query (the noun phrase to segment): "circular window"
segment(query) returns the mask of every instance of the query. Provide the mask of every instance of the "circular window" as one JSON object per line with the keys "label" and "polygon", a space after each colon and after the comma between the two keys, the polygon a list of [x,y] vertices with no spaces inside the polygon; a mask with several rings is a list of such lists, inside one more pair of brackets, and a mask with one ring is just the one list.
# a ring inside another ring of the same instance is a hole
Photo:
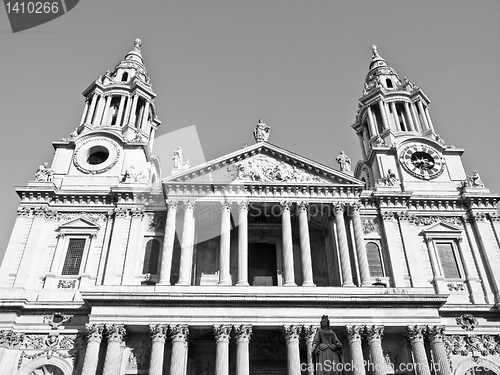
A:
{"label": "circular window", "polygon": [[77,147],[74,154],[73,162],[77,169],[86,174],[98,174],[103,173],[111,169],[118,161],[120,154],[120,147],[116,142],[108,138],[100,137],[90,137],[86,139],[82,139],[82,142]]}
{"label": "circular window", "polygon": [[102,146],[95,146],[90,148],[88,152],[89,154],[88,158],[87,159],[87,163],[91,165],[98,165],[104,162],[108,159],[109,155],[109,153],[108,149]]}
{"label": "circular window", "polygon": [[64,372],[58,367],[54,365],[44,365],[40,367],[39,367],[31,372],[30,375],[64,375]]}

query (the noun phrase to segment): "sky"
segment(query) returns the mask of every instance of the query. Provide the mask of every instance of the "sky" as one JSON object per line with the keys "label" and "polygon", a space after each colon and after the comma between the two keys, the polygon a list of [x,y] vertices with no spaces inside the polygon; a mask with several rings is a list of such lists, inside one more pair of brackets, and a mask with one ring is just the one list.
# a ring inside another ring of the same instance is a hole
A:
{"label": "sky", "polygon": [[[468,175],[476,169],[491,192],[500,192],[499,103],[500,75],[498,69],[500,58],[500,0],[442,0],[438,1],[372,0],[246,0],[177,0],[83,0],[67,14],[35,28],[12,34],[5,11],[0,10],[0,69],[2,77],[0,95],[2,177],[0,187],[4,203],[0,215],[0,253],[2,257],[15,221],[19,199],[13,187],[27,185],[42,162],[52,162],[53,150],[51,142],[68,136],[79,123],[84,106],[83,91],[98,77],[114,67],[132,48],[134,39],[142,39],[142,54],[157,97],[155,101],[162,124],[157,133],[159,139],[177,142],[192,165],[240,149],[245,143],[253,144],[252,130],[260,117],[271,127],[269,142],[329,166],[339,168],[334,158],[343,150],[355,163],[361,156],[359,141],[352,127],[371,56],[371,45],[376,44],[381,55],[399,74],[420,86],[431,100],[430,113],[435,129],[447,143],[466,149],[463,160]],[[172,147],[160,142],[154,153],[161,156],[164,170],[171,169]],[[197,141],[191,143],[188,137],[177,137],[186,127]]]}

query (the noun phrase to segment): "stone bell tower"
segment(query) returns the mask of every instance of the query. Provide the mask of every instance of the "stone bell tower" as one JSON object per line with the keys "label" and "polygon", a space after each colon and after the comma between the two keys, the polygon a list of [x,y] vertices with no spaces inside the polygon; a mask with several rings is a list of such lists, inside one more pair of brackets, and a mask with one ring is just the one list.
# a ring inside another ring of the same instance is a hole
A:
{"label": "stone bell tower", "polygon": [[88,188],[105,190],[123,183],[142,184],[141,189],[153,186],[160,190],[160,169],[158,159],[151,155],[155,133],[161,122],[158,118],[154,101],[155,95],[144,62],[141,51],[141,39],[135,39],[133,48],[116,66],[112,71],[108,71],[91,84],[83,93],[86,99],[81,121],[71,136],[53,144],[56,150],[52,166],[54,184],[60,189]]}
{"label": "stone bell tower", "polygon": [[373,45],[371,61],[364,85],[363,95],[359,100],[359,107],[355,122],[352,126],[360,139],[363,160],[357,163],[354,176],[365,182],[366,188],[372,190],[407,191],[427,193],[431,191],[440,194],[455,192],[466,176],[461,159],[464,150],[446,144],[436,131],[430,116],[429,107],[430,100],[420,87],[406,78],[401,79],[397,72],[381,57],[375,45]]}

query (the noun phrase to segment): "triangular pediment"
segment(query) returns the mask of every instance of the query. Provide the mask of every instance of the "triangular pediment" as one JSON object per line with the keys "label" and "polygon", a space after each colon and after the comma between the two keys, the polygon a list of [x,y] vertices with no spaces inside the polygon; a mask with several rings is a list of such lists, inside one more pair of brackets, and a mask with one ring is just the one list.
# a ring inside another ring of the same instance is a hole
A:
{"label": "triangular pediment", "polygon": [[425,236],[440,235],[460,235],[463,229],[459,227],[450,223],[444,222],[440,222],[436,223],[427,228],[423,230],[422,229],[422,234],[427,235]]}
{"label": "triangular pediment", "polygon": [[319,185],[340,185],[363,186],[363,183],[352,176],[323,165],[266,142],[263,142],[226,155],[182,172],[168,177],[163,180],[164,184],[173,182],[184,183],[230,184],[234,183],[251,184],[262,184]]}
{"label": "triangular pediment", "polygon": [[100,226],[96,224],[89,220],[82,218],[76,218],[65,223],[58,227],[58,231],[63,231],[61,232],[68,231],[77,232],[79,231],[83,233],[97,231],[100,229]]}

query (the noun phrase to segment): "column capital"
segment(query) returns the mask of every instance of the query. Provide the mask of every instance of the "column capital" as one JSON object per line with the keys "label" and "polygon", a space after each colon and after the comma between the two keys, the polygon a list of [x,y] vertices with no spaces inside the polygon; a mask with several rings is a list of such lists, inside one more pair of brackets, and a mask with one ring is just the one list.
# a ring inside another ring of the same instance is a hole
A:
{"label": "column capital", "polygon": [[346,326],[345,329],[346,327],[347,338],[349,343],[357,342],[361,342],[362,340],[362,334],[364,330],[364,326],[359,326],[353,325],[355,326]]}
{"label": "column capital", "polygon": [[426,331],[426,327],[425,326],[413,325],[412,326],[408,325],[407,327],[408,335],[410,342],[414,343],[417,342],[423,342],[424,340],[424,335]]}
{"label": "column capital", "polygon": [[305,333],[306,341],[311,342],[314,340],[315,335],[319,328],[318,326],[310,325],[308,326],[303,326],[303,332]]}
{"label": "column capital", "polygon": [[309,203],[306,201],[300,201],[298,202],[297,203],[297,208],[299,212],[305,212],[307,213],[309,207]]}
{"label": "column capital", "polygon": [[166,200],[166,203],[168,211],[173,210],[175,210],[175,212],[178,208],[178,201],[174,200]]}
{"label": "column capital", "polygon": [[150,336],[153,342],[158,341],[165,342],[166,337],[167,335],[168,325],[164,324],[150,324],[149,326],[149,330]]}
{"label": "column capital", "polygon": [[238,201],[237,203],[239,210],[248,210],[249,205],[249,201]]}
{"label": "column capital", "polygon": [[195,201],[190,200],[186,200],[184,201],[183,202],[184,206],[184,210],[190,209],[194,211],[195,209]]}
{"label": "column capital", "polygon": [[446,336],[444,332],[445,330],[445,326],[440,326],[436,325],[434,326],[427,326],[427,332],[429,339],[431,343],[440,342],[444,342],[445,336]]}
{"label": "column capital", "polygon": [[293,203],[289,201],[281,201],[280,204],[283,211],[291,211],[291,210]]}
{"label": "column capital", "polygon": [[180,324],[178,324],[174,326],[170,326],[170,333],[172,341],[173,342],[177,342],[179,341],[186,342],[189,336],[189,332],[188,325]]}
{"label": "column capital", "polygon": [[353,203],[349,205],[349,215],[352,216],[359,216],[359,212],[361,207],[361,204],[359,203]]}
{"label": "column capital", "polygon": [[123,324],[106,324],[105,327],[106,337],[109,343],[110,342],[118,342],[120,343],[124,341],[126,336],[126,330]]}
{"label": "column capital", "polygon": [[217,342],[229,342],[230,336],[232,330],[232,326],[230,325],[214,325],[213,327],[215,336]]}
{"label": "column capital", "polygon": [[369,343],[377,341],[381,342],[384,331],[384,326],[378,325],[373,325],[371,326],[366,326],[366,336]]}
{"label": "column capital", "polygon": [[87,323],[86,325],[85,323],[86,332],[86,336],[87,342],[88,342],[92,341],[101,342],[104,328],[104,324],[97,324]]}
{"label": "column capital", "polygon": [[229,211],[231,210],[232,202],[230,201],[223,201],[221,202],[220,203],[222,207],[220,208],[224,211]]}
{"label": "column capital", "polygon": [[339,213],[343,215],[343,214],[345,210],[346,206],[344,203],[340,203],[336,202],[338,203],[333,203],[334,214],[339,214]]}
{"label": "column capital", "polygon": [[132,208],[130,212],[132,218],[143,218],[145,213],[144,214],[144,209],[140,208]]}
{"label": "column capital", "polygon": [[252,334],[252,326],[250,325],[246,325],[242,324],[238,326],[234,326],[235,336],[236,334],[237,341],[244,341],[249,342],[250,338]]}
{"label": "column capital", "polygon": [[296,342],[298,343],[300,338],[300,334],[302,330],[302,326],[290,325],[284,325],[283,327],[283,331],[285,338],[287,344],[291,342]]}

